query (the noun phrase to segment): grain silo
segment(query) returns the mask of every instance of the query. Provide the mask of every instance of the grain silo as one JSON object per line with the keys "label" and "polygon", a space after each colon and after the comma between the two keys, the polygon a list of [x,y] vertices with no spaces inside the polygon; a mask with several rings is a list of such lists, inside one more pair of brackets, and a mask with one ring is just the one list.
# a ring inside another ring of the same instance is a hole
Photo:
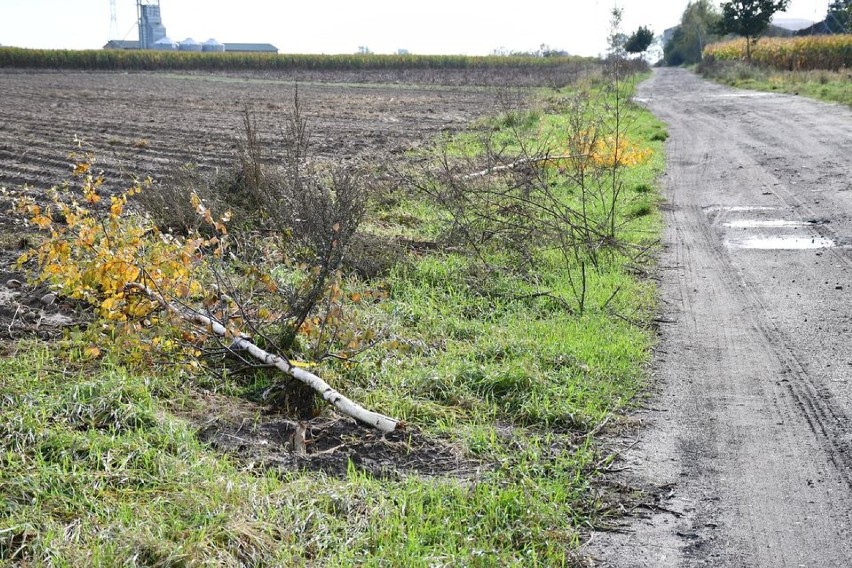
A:
{"label": "grain silo", "polygon": [[161,51],[176,51],[179,45],[167,36],[156,40],[153,45],[153,49]]}
{"label": "grain silo", "polygon": [[139,49],[153,49],[155,43],[166,36],[166,30],[162,23],[159,0],[137,0],[138,25],[139,35]]}
{"label": "grain silo", "polygon": [[224,44],[223,44],[212,38],[202,43],[202,52],[224,52],[225,48]]}
{"label": "grain silo", "polygon": [[180,51],[193,52],[202,52],[202,45],[191,38],[187,38],[180,42],[178,47]]}

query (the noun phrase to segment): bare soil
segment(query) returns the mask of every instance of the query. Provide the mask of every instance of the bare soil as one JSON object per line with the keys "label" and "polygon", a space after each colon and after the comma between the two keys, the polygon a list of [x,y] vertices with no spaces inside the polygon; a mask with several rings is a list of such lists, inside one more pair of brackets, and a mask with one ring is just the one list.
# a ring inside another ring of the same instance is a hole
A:
{"label": "bare soil", "polygon": [[[85,323],[91,317],[91,310],[79,302],[60,297],[52,293],[48,286],[34,284],[28,281],[26,273],[15,268],[14,264],[17,254],[10,250],[0,250],[0,340],[13,340],[25,337],[37,337],[41,339],[50,340],[61,337],[65,329]],[[25,244],[26,240],[17,244]]]}
{"label": "bare soil", "polygon": [[662,279],[662,329],[654,368],[657,390],[636,418],[646,425],[633,439],[623,439],[620,481],[656,497],[613,531],[595,533],[584,551],[589,565],[627,567],[729,566],[734,567],[839,567],[852,565],[852,255],[852,110],[792,96],[734,90],[701,80],[684,70],[660,69],[639,90],[638,98],[669,125],[665,249],[659,262]]}
{"label": "bare soil", "polygon": [[[100,167],[108,172],[108,179],[125,184],[130,176],[162,178],[177,165],[193,163],[209,169],[233,164],[237,143],[242,137],[242,110],[247,107],[255,114],[262,143],[271,161],[282,155],[277,143],[292,105],[296,87],[293,78],[268,78],[257,76],[146,73],[27,72],[0,70],[0,100],[4,101],[0,122],[0,187],[14,188],[25,184],[44,189],[66,180],[70,171],[68,155],[81,140],[84,149],[94,151]],[[458,131],[479,117],[494,113],[496,88],[440,85],[337,83],[338,74],[325,75],[325,82],[298,83],[299,95],[311,132],[313,154],[337,160],[368,157],[380,162],[382,154],[401,154],[446,131]]]}
{"label": "bare soil", "polygon": [[[429,438],[411,427],[385,435],[373,428],[362,426],[350,419],[326,417],[297,422],[271,405],[264,405],[244,400],[237,400],[205,392],[197,400],[201,405],[187,417],[199,428],[198,437],[218,450],[238,455],[243,461],[264,469],[320,471],[334,477],[345,477],[352,468],[378,478],[395,479],[408,475],[467,477],[492,466],[471,459],[447,441]],[[298,450],[294,441],[301,424],[304,438],[304,450]]]}
{"label": "bare soil", "polygon": [[[341,161],[363,158],[380,165],[423,144],[443,132],[454,132],[468,127],[475,119],[495,113],[497,89],[459,85],[461,78],[449,85],[436,83],[441,75],[426,72],[392,75],[398,79],[410,79],[418,83],[392,83],[387,72],[316,72],[285,77],[257,73],[223,74],[116,73],[0,70],[0,100],[4,101],[0,121],[0,304],[0,336],[17,337],[23,332],[53,338],[63,327],[81,322],[81,314],[63,301],[48,307],[37,302],[48,290],[29,286],[17,271],[6,268],[27,245],[24,222],[9,213],[15,197],[25,190],[37,196],[69,179],[73,161],[68,154],[80,150],[94,153],[97,168],[105,171],[108,190],[128,188],[133,178],[165,181],[185,163],[196,164],[203,173],[234,165],[238,146],[244,135],[242,121],[245,107],[254,114],[265,157],[273,163],[281,157],[282,128],[291,112],[296,89],[311,132],[311,154],[317,158]],[[23,288],[5,288],[9,279],[25,282]]]}

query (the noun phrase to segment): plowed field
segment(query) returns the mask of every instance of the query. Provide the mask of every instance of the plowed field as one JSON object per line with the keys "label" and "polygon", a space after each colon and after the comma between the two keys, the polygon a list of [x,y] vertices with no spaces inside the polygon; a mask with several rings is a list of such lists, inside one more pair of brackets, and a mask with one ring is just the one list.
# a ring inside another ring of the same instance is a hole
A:
{"label": "plowed field", "polygon": [[[68,156],[80,139],[84,148],[95,152],[97,163],[114,183],[131,175],[161,178],[172,168],[189,162],[213,169],[232,162],[242,131],[242,112],[247,106],[256,116],[260,138],[271,160],[279,154],[282,126],[293,105],[295,86],[292,80],[263,78],[149,73],[28,72],[0,70],[0,187],[16,188],[26,183],[35,188],[49,187],[66,179],[70,170]],[[312,133],[314,155],[336,159],[364,157],[380,160],[387,153],[401,153],[446,130],[456,130],[494,110],[495,88],[480,87],[395,85],[391,84],[343,84],[329,74],[328,81],[299,84],[299,96]]]}

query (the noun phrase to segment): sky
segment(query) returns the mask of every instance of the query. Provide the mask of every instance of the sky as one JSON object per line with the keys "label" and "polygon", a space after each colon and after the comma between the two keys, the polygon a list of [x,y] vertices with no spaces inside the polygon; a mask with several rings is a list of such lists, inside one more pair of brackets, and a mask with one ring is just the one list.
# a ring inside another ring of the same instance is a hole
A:
{"label": "sky", "polygon": [[[213,38],[221,42],[273,43],[283,53],[354,53],[363,45],[375,53],[393,53],[402,48],[414,54],[455,54],[486,55],[499,48],[508,51],[536,51],[542,44],[577,55],[599,55],[605,51],[610,12],[615,4],[623,10],[622,32],[630,33],[643,24],[658,34],[677,24],[689,0],[420,0],[160,0],[162,18],[169,37],[177,41],[190,37],[200,42]],[[99,49],[110,39],[137,40],[136,0],[117,0],[117,33],[111,38],[110,0],[0,0],[0,45],[34,48]],[[784,17],[818,21],[824,18],[829,0],[792,0]]]}

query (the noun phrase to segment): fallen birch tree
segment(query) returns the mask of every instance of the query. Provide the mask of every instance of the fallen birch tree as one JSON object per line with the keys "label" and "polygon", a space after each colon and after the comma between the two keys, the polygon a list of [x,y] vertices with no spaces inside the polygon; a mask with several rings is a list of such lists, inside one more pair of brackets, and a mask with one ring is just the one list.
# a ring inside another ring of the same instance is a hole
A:
{"label": "fallen birch tree", "polygon": [[486,169],[465,175],[461,177],[462,181],[484,177],[502,172],[516,170],[524,166],[535,165],[546,163],[555,163],[564,160],[575,159],[577,156],[567,155],[560,155],[556,156],[550,156],[530,158],[523,158],[511,163],[493,166]]}
{"label": "fallen birch tree", "polygon": [[127,283],[127,289],[143,295],[159,304],[162,308],[188,322],[200,326],[221,338],[234,337],[228,349],[245,351],[252,357],[266,365],[273,366],[311,388],[343,414],[359,422],[387,433],[404,428],[404,423],[390,417],[366,409],[340,393],[318,376],[304,369],[292,365],[287,358],[269,352],[256,345],[247,334],[233,336],[222,323],[206,315],[175,305],[157,292],[139,283]]}

